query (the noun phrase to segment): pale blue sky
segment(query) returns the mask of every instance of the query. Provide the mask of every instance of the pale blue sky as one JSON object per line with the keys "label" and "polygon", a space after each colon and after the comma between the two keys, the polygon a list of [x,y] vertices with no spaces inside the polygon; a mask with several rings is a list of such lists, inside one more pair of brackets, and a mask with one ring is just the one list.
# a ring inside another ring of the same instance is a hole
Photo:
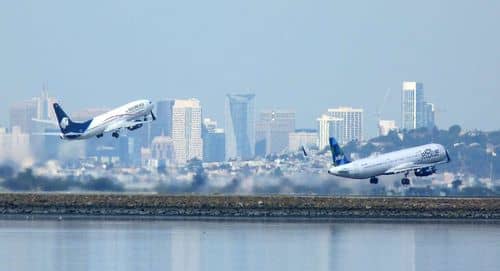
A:
{"label": "pale blue sky", "polygon": [[289,108],[297,110],[297,127],[316,127],[315,119],[329,107],[345,105],[365,108],[366,135],[375,134],[375,112],[388,88],[393,89],[381,116],[400,122],[400,90],[402,80],[416,80],[424,83],[427,99],[444,111],[438,115],[438,125],[446,127],[456,122],[468,128],[500,129],[500,1],[401,1],[295,1],[291,0],[251,1],[18,1],[0,0],[0,124],[8,125],[8,104],[39,94],[44,81],[48,81],[50,94],[59,98],[68,111],[91,107],[116,106],[137,98],[151,99],[196,97],[201,100],[205,115],[223,122],[224,95],[229,92],[252,92],[256,94],[256,108]]}

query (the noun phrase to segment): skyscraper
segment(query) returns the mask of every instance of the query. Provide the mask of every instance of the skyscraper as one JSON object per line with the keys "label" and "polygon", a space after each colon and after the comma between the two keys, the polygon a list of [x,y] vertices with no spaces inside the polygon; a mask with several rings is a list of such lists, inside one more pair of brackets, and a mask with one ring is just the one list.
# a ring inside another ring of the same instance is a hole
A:
{"label": "skyscraper", "polygon": [[384,136],[388,135],[390,131],[397,130],[397,128],[396,124],[394,120],[379,120],[378,125],[379,130],[378,132],[378,136]]}
{"label": "skyscraper", "polygon": [[40,97],[38,97],[32,98],[36,101],[37,105],[37,118],[43,120],[56,120],[55,114],[52,108],[52,106],[56,101],[56,99],[52,97],[49,97],[46,85],[44,85],[43,88],[42,92]]}
{"label": "skyscraper", "polygon": [[402,87],[402,128],[408,130],[420,128],[425,127],[424,110],[424,93],[423,84],[418,82],[410,81],[404,81]]}
{"label": "skyscraper", "polygon": [[333,109],[328,109],[328,115],[335,118],[342,120],[343,131],[341,135],[337,140],[339,143],[344,144],[356,140],[360,141],[363,140],[363,109],[359,109],[348,107],[341,107]]}
{"label": "skyscraper", "polygon": [[289,133],[289,147],[288,147],[290,151],[295,151],[299,150],[302,146],[307,147],[317,146],[318,142],[318,134],[316,130],[296,130],[295,132]]}
{"label": "skyscraper", "polygon": [[172,112],[175,100],[167,99],[163,100],[157,102],[156,107],[156,117],[157,117],[156,121],[152,123],[151,132],[152,137],[161,135],[168,136],[172,136]]}
{"label": "skyscraper", "polygon": [[425,127],[431,129],[435,127],[435,108],[433,103],[424,102],[424,113]]}
{"label": "skyscraper", "polygon": [[194,158],[203,159],[202,126],[202,111],[199,100],[195,99],[189,99],[187,100],[175,100],[172,112],[173,117],[172,120],[172,138],[174,143],[175,153],[175,158],[176,162],[182,164]]}
{"label": "skyscraper", "polygon": [[175,150],[174,143],[172,138],[168,136],[158,136],[153,138],[151,146],[151,155],[158,163],[159,167],[166,166],[175,161]]}
{"label": "skyscraper", "polygon": [[20,162],[32,160],[30,145],[30,135],[22,132],[21,128],[15,125],[8,134],[7,129],[0,127],[0,160],[10,160]]}
{"label": "skyscraper", "polygon": [[329,138],[333,136],[338,142],[342,143],[345,141],[344,136],[344,121],[343,119],[324,114],[319,118],[317,119],[318,123],[318,140],[319,138],[318,146],[321,151],[329,145]]}
{"label": "skyscraper", "polygon": [[254,120],[255,116],[254,105],[255,94],[229,94],[226,96],[225,107],[225,117],[226,147],[226,159],[238,159],[247,160],[254,157],[255,145],[255,124]]}
{"label": "skyscraper", "polygon": [[217,122],[206,117],[203,122],[203,161],[208,162],[221,162],[225,160],[225,134],[223,129],[218,128]]}
{"label": "skyscraper", "polygon": [[11,106],[9,111],[10,117],[10,127],[11,129],[15,126],[19,127],[22,133],[26,133],[30,134],[36,131],[36,126],[32,119],[38,118],[37,111],[38,113],[37,103],[37,99],[32,99],[17,103]]}
{"label": "skyscraper", "polygon": [[295,112],[288,110],[265,110],[260,112],[256,127],[256,145],[261,147],[259,152],[257,147],[256,150],[256,155],[264,156],[272,153],[276,154],[288,149],[288,135],[295,130]]}

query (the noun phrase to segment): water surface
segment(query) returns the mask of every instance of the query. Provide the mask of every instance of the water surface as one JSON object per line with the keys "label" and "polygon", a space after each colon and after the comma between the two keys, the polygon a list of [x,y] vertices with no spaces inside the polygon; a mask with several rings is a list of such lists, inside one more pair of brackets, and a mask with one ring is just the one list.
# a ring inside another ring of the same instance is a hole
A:
{"label": "water surface", "polygon": [[28,220],[0,220],[0,270],[203,270],[379,270],[500,270],[500,224],[443,223],[359,222],[321,222],[276,220],[272,221],[233,220],[122,220],[46,219]]}

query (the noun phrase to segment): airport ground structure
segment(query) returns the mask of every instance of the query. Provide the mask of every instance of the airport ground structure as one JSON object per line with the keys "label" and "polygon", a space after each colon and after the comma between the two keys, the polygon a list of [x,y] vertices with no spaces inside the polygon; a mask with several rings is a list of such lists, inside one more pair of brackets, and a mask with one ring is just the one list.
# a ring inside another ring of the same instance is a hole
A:
{"label": "airport ground structure", "polygon": [[90,216],[152,218],[168,218],[211,217],[234,218],[307,218],[338,219],[440,219],[479,220],[500,221],[500,198],[447,198],[369,197],[328,197],[306,196],[252,196],[198,195],[155,195],[133,194],[74,194],[30,193],[1,193],[0,198],[0,215],[5,216],[22,216],[28,219],[44,216],[55,217],[61,219]]}

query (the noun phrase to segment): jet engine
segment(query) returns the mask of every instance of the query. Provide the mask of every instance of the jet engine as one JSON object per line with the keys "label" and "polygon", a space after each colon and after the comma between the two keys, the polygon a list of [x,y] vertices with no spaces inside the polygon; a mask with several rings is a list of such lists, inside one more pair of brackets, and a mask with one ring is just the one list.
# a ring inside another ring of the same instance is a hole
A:
{"label": "jet engine", "polygon": [[[144,124],[140,123],[129,127],[126,128],[131,131],[141,128],[143,125]],[[136,120],[135,122],[141,122],[140,120]]]}
{"label": "jet engine", "polygon": [[429,167],[427,167],[419,169],[416,169],[414,170],[415,176],[419,177],[423,177],[431,175],[435,173],[436,173],[436,168],[433,166]]}
{"label": "jet engine", "polygon": [[131,131],[141,128],[143,125],[144,124],[139,124],[129,127],[126,128]]}

